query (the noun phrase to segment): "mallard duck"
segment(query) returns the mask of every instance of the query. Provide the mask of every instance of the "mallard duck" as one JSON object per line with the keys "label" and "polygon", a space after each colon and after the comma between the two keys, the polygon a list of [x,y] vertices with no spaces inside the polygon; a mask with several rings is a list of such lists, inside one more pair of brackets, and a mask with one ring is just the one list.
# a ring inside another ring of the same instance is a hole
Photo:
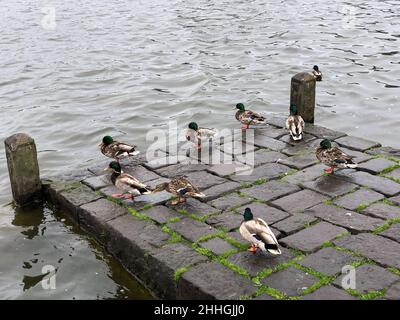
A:
{"label": "mallard duck", "polygon": [[158,185],[154,188],[153,192],[159,192],[165,190],[173,195],[177,196],[177,199],[171,202],[172,206],[182,202],[185,202],[187,198],[191,197],[196,198],[201,198],[206,196],[198,190],[192,183],[183,176],[179,176],[181,177],[176,177],[169,182],[166,182]]}
{"label": "mallard duck", "polygon": [[251,243],[251,247],[248,251],[256,253],[258,248],[262,250],[264,253],[268,252],[273,255],[280,255],[281,253],[278,242],[275,236],[264,220],[260,218],[254,218],[252,212],[250,208],[246,208],[243,214],[245,220],[241,223],[239,231],[244,239]]}
{"label": "mallard duck", "polygon": [[316,80],[317,81],[322,81],[322,74],[317,65],[316,64],[313,68],[313,69],[312,73]]}
{"label": "mallard duck", "polygon": [[303,132],[305,125],[305,123],[303,119],[299,114],[298,116],[297,106],[295,105],[291,105],[290,108],[290,114],[287,120],[286,121],[286,128],[288,129],[291,136],[294,141],[301,140],[303,136]]}
{"label": "mallard duck", "polygon": [[123,158],[130,156],[135,156],[139,154],[140,153],[139,151],[135,151],[136,146],[123,143],[116,141],[110,136],[104,136],[102,142],[99,146],[102,153],[103,154],[108,157],[114,159],[118,161]]}
{"label": "mallard duck", "polygon": [[236,119],[243,124],[242,129],[244,130],[248,129],[250,124],[252,125],[261,124],[265,124],[265,117],[257,113],[250,110],[245,110],[245,107],[243,103],[238,103],[235,109],[239,109],[238,110],[235,115]]}
{"label": "mallard duck", "polygon": [[189,141],[193,142],[196,146],[197,150],[201,148],[202,141],[212,139],[216,134],[217,133],[215,129],[211,128],[198,127],[197,123],[196,122],[193,122],[189,123],[188,128],[186,132],[186,139]]}
{"label": "mallard duck", "polygon": [[332,148],[331,142],[329,139],[325,139],[320,142],[320,147],[318,147],[316,151],[316,155],[317,159],[329,167],[325,169],[325,172],[332,174],[334,173],[334,168],[355,168],[358,166],[351,160],[355,157],[348,155],[338,148],[334,147]]}
{"label": "mallard duck", "polygon": [[119,162],[114,161],[109,164],[109,166],[103,170],[108,171],[112,171],[111,180],[114,185],[120,190],[125,193],[119,194],[113,194],[112,197],[117,198],[125,198],[133,200],[135,196],[138,196],[144,194],[149,194],[152,192],[148,186],[129,174],[123,172],[119,163]]}

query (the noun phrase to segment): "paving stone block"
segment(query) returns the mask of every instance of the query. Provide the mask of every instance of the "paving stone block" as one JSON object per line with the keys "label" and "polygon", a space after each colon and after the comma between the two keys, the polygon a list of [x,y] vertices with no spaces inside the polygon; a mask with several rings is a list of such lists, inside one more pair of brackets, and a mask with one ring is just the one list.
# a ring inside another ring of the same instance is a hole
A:
{"label": "paving stone block", "polygon": [[160,287],[159,294],[163,299],[171,299],[177,296],[177,287],[174,274],[180,268],[189,266],[208,261],[208,258],[196,252],[196,251],[189,247],[180,243],[173,244],[169,244],[160,249],[150,256],[148,264],[151,265],[152,283],[157,283],[157,287]]}
{"label": "paving stone block", "polygon": [[89,172],[96,176],[99,176],[104,174],[105,173],[104,169],[108,167],[110,162],[114,160],[111,159],[106,159],[108,160],[103,160],[100,162],[93,165],[86,169],[89,171]]}
{"label": "paving stone block", "polygon": [[385,298],[389,300],[400,300],[400,282],[397,282],[389,288],[385,295]]}
{"label": "paving stone block", "polygon": [[112,183],[108,175],[103,175],[101,176],[96,176],[90,177],[82,181],[82,183],[88,186],[92,189],[94,190],[98,190],[104,187],[112,185]]}
{"label": "paving stone block", "polygon": [[288,296],[298,296],[302,294],[306,289],[310,287],[314,284],[319,281],[316,277],[302,271],[291,266],[291,267],[273,274],[270,276],[262,280],[262,283],[265,285],[276,289]]}
{"label": "paving stone block", "polygon": [[287,117],[269,117],[266,119],[266,123],[272,126],[274,126],[280,128],[286,128],[286,123]]}
{"label": "paving stone block", "polygon": [[190,159],[188,161],[193,164],[197,163],[201,163],[210,165],[231,162],[232,156],[224,153],[219,149],[219,145],[215,144],[208,144],[204,145],[203,144],[201,149],[191,148],[187,154]]}
{"label": "paving stone block", "polygon": [[334,204],[335,204],[350,210],[355,210],[361,205],[368,205],[376,201],[381,200],[385,197],[381,194],[369,189],[362,188],[354,192],[347,194],[341,197],[334,200]]}
{"label": "paving stone block", "polygon": [[372,155],[380,155],[390,157],[395,157],[399,159],[400,159],[400,149],[396,149],[391,147],[386,147],[380,147],[371,149],[365,152]]}
{"label": "paving stone block", "polygon": [[374,174],[378,174],[379,173],[385,169],[393,166],[397,163],[383,158],[375,158],[377,159],[372,159],[358,165],[358,169],[364,171]]}
{"label": "paving stone block", "polygon": [[396,169],[387,173],[386,174],[386,175],[396,179],[399,180],[400,180],[400,168],[399,168],[397,169]]}
{"label": "paving stone block", "polygon": [[[394,283],[400,279],[400,277],[392,273],[381,267],[374,265],[363,265],[355,269],[356,275],[356,290],[362,294],[366,294],[371,291],[379,291],[386,288]],[[342,280],[345,275],[341,275],[334,282],[334,284],[341,287],[342,285]]]}
{"label": "paving stone block", "polygon": [[241,192],[247,196],[253,197],[263,201],[270,201],[278,198],[295,192],[301,190],[300,188],[294,185],[290,184],[286,182],[278,181],[271,181],[261,185],[257,185],[252,187],[240,190]]}
{"label": "paving stone block", "polygon": [[[322,139],[317,139],[315,140],[308,141],[295,146],[287,145],[289,146],[281,151],[281,152],[289,156],[297,156],[302,155],[311,154],[315,156],[316,149],[320,146],[320,141],[321,143]],[[333,141],[332,146],[338,146]]]}
{"label": "paving stone block", "polygon": [[262,203],[254,202],[253,203],[245,205],[234,210],[242,217],[242,221],[243,219],[243,215],[245,208],[249,208],[251,209],[254,216],[255,217],[263,219],[267,224],[272,224],[276,222],[280,221],[290,216],[288,213]]}
{"label": "paving stone block", "polygon": [[400,243],[400,224],[393,224],[390,228],[380,233],[380,235],[381,235],[390,239],[396,241]]}
{"label": "paving stone block", "polygon": [[224,212],[224,213],[217,215],[211,216],[213,217],[208,218],[206,222],[216,228],[222,228],[225,230],[230,231],[239,228],[241,223],[243,220],[243,216],[239,214],[231,212]]}
{"label": "paving stone block", "polygon": [[355,233],[362,232],[371,231],[384,224],[386,224],[384,220],[374,218],[358,213],[354,212],[334,206],[325,204],[321,204],[314,207],[310,208],[305,211],[305,214],[309,214],[331,223],[337,225],[344,227]]}
{"label": "paving stone block", "polygon": [[198,172],[188,173],[186,175],[187,179],[194,185],[201,190],[223,183],[228,181],[226,179],[213,175],[204,171],[196,171]]}
{"label": "paving stone block", "polygon": [[205,194],[205,197],[201,199],[203,200],[201,201],[209,201],[217,198],[225,194],[239,189],[241,186],[239,183],[235,182],[229,181],[209,188],[201,191]]}
{"label": "paving stone block", "polygon": [[305,169],[299,171],[291,175],[284,177],[283,180],[293,184],[301,184],[305,182],[314,180],[324,174],[323,170],[327,167],[326,166],[322,164],[317,164],[312,166]]}
{"label": "paving stone block", "polygon": [[349,149],[344,147],[340,147],[341,150],[347,154],[354,157],[353,160],[355,163],[359,164],[371,159],[372,159],[372,156],[366,153],[361,152]]}
{"label": "paving stone block", "polygon": [[267,136],[271,138],[278,139],[284,135],[288,134],[288,130],[283,128],[269,127],[265,127],[267,128],[255,128],[254,130],[254,134],[255,136],[262,135]]}
{"label": "paving stone block", "polygon": [[140,181],[146,183],[147,181],[154,180],[160,178],[160,176],[152,171],[151,171],[140,165],[138,166],[127,166],[123,167],[123,171],[131,175],[136,178]]}
{"label": "paving stone block", "polygon": [[215,254],[217,255],[221,255],[223,254],[231,251],[236,249],[238,249],[226,241],[220,238],[214,238],[202,243],[201,242],[201,246],[210,250]]}
{"label": "paving stone block", "polygon": [[182,220],[177,222],[168,224],[169,227],[177,232],[190,241],[195,242],[200,238],[204,236],[214,234],[219,231],[205,223],[195,220],[188,218],[183,218]]}
{"label": "paving stone block", "polygon": [[177,165],[172,165],[158,169],[155,171],[159,174],[165,177],[172,178],[176,176],[183,175],[187,174],[192,172],[205,170],[208,166],[204,164],[175,164]]}
{"label": "paving stone block", "polygon": [[300,170],[305,169],[303,168],[309,167],[317,163],[317,160],[314,154],[306,154],[304,155],[298,155],[289,157],[285,159],[280,160],[279,163],[283,164],[295,169]]}
{"label": "paving stone block", "polygon": [[391,266],[398,268],[400,268],[400,243],[396,242],[380,236],[368,233],[363,233],[355,235],[347,236],[340,239],[333,241],[335,245],[357,252],[368,258],[369,258],[386,267]]}
{"label": "paving stone block", "polygon": [[334,140],[340,145],[354,150],[361,151],[365,151],[368,149],[382,146],[377,142],[376,142],[352,136],[347,136]]}
{"label": "paving stone block", "polygon": [[180,215],[175,211],[167,207],[161,205],[157,205],[157,206],[152,207],[143,211],[142,213],[146,215],[152,219],[153,220],[160,224],[163,224],[169,222],[169,220],[178,217],[183,217]]}
{"label": "paving stone block", "polygon": [[154,206],[164,204],[170,199],[174,196],[166,191],[163,191],[155,193],[136,196],[133,200],[129,199],[126,199],[121,202],[135,209],[136,210],[140,210],[144,207],[149,205],[153,205]]}
{"label": "paving stone block", "polygon": [[184,212],[190,214],[192,214],[200,218],[202,218],[205,216],[213,214],[217,214],[221,212],[221,211],[205,203],[199,201],[199,200],[191,198],[188,198],[185,203],[181,203],[176,205],[171,205],[171,203],[167,203],[167,206],[174,210],[178,212]]}
{"label": "paving stone block", "polygon": [[376,203],[372,205],[363,210],[363,213],[376,217],[383,219],[393,219],[400,218],[400,207],[393,206],[383,203]]}
{"label": "paving stone block", "polygon": [[308,256],[297,262],[302,265],[313,269],[326,275],[330,276],[341,273],[344,266],[349,265],[354,262],[362,260],[360,257],[357,257],[346,252],[335,250],[334,248],[328,247],[329,248],[324,248]]}
{"label": "paving stone block", "polygon": [[225,163],[212,165],[207,168],[207,171],[218,176],[222,177],[226,177],[234,174],[240,172],[248,170],[250,168],[242,163],[237,162],[233,162],[231,163]]}
{"label": "paving stone block", "polygon": [[299,249],[305,252],[313,252],[319,249],[325,242],[330,241],[340,235],[345,233],[346,231],[344,228],[338,227],[325,222],[321,222],[308,228],[300,231],[294,234],[287,237],[281,239],[280,242],[290,247]]}
{"label": "paving stone block", "polygon": [[255,136],[254,141],[254,143],[257,147],[262,148],[266,148],[270,149],[274,151],[278,151],[282,150],[286,148],[291,145],[286,143],[279,140],[268,137],[267,136],[259,135],[260,136]]}
{"label": "paving stone block", "polygon": [[291,216],[283,220],[273,224],[273,227],[284,233],[288,235],[292,234],[303,229],[309,224],[314,222],[318,220],[317,218],[309,215],[299,213],[293,216]]}
{"label": "paving stone block", "polygon": [[323,176],[313,181],[310,181],[303,183],[303,186],[314,191],[321,193],[327,196],[333,197],[340,196],[349,192],[357,188],[359,186],[331,175],[327,176]]}
{"label": "paving stone block", "polygon": [[250,203],[253,199],[249,197],[241,196],[236,193],[230,193],[230,194],[223,196],[209,202],[207,203],[209,204],[216,208],[220,210],[226,210],[245,204]]}
{"label": "paving stone block", "polygon": [[269,294],[264,293],[260,295],[253,299],[251,300],[277,300],[277,299],[273,297],[268,295]]}
{"label": "paving stone block", "polygon": [[303,133],[303,137],[302,140],[300,140],[294,141],[289,134],[282,136],[284,137],[279,138],[279,140],[284,142],[293,146],[303,145],[308,142],[315,140],[316,138],[315,136],[305,133]]}
{"label": "paving stone block", "polygon": [[302,300],[358,300],[357,298],[351,295],[344,290],[328,285],[320,288],[315,291],[314,292],[303,297]]}
{"label": "paving stone block", "polygon": [[270,204],[290,213],[295,213],[302,212],[306,209],[322,202],[328,199],[328,198],[316,192],[309,190],[304,190],[297,192],[284,197],[277,199]]}
{"label": "paving stone block", "polygon": [[228,260],[234,264],[246,270],[251,276],[255,276],[262,271],[266,269],[270,269],[275,267],[282,263],[287,262],[295,258],[295,255],[289,250],[281,247],[282,254],[278,256],[267,255],[262,253],[259,249],[256,254],[246,251],[235,254],[229,257]]}
{"label": "paving stone block", "polygon": [[220,150],[224,153],[230,155],[237,155],[246,153],[250,153],[254,152],[257,148],[256,144],[241,142],[243,141],[235,141],[231,142],[225,143],[219,146]]}
{"label": "paving stone block", "polygon": [[268,163],[255,168],[251,170],[242,172],[231,177],[231,179],[240,182],[254,182],[259,179],[266,179],[271,180],[276,179],[288,172],[291,169],[288,167],[280,164],[274,163]]}
{"label": "paving stone block", "polygon": [[287,155],[285,155],[279,152],[274,151],[270,151],[266,149],[260,149],[254,152],[254,158],[247,159],[245,158],[239,160],[242,161],[242,162],[256,167],[263,164],[270,163],[277,163],[282,160],[287,158]]}
{"label": "paving stone block", "polygon": [[248,296],[254,293],[256,290],[255,284],[251,280],[239,275],[232,270],[216,262],[209,262],[207,263],[202,263],[190,269],[182,275],[178,282],[178,292],[177,299],[202,299],[207,300],[211,299],[226,300],[237,300],[244,296]]}
{"label": "paving stone block", "polygon": [[400,192],[400,184],[393,181],[389,179],[379,176],[374,175],[364,172],[357,171],[351,173],[346,176],[342,176],[340,177],[347,180],[347,181],[371,188],[372,189],[385,195],[390,197],[396,195]]}
{"label": "paving stone block", "polygon": [[399,206],[400,206],[400,195],[398,195],[398,196],[390,198],[389,200],[395,204]]}
{"label": "paving stone block", "polygon": [[248,242],[244,239],[243,238],[240,234],[239,231],[232,231],[228,233],[227,232],[227,237],[228,236],[243,245],[247,245],[248,244],[250,248],[250,246],[249,242]]}
{"label": "paving stone block", "polygon": [[172,180],[167,178],[162,177],[154,180],[148,181],[145,183],[152,189],[153,189],[160,184],[167,182],[169,182]]}
{"label": "paving stone block", "polygon": [[342,132],[336,131],[323,127],[315,125],[308,123],[305,124],[304,132],[311,134],[319,138],[324,139],[328,139],[333,140],[346,136],[346,134]]}

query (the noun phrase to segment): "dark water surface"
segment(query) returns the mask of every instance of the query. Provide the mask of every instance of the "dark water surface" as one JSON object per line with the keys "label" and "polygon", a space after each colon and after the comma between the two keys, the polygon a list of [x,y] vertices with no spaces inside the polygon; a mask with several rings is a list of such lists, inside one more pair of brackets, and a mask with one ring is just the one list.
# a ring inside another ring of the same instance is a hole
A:
{"label": "dark water surface", "polygon": [[[232,108],[238,102],[243,102],[268,115],[285,115],[288,108],[290,79],[295,73],[308,70],[315,64],[319,65],[325,78],[317,87],[317,123],[347,133],[379,141],[386,145],[400,147],[399,133],[400,59],[400,1],[386,1],[260,0],[248,1],[164,0],[132,1],[112,0],[64,1],[2,0],[0,12],[0,104],[1,112],[0,141],[15,132],[28,132],[36,139],[42,176],[51,176],[80,167],[85,167],[101,159],[97,147],[100,138],[106,134],[134,142],[144,149],[146,133],[153,128],[167,128],[168,122],[174,119],[182,129],[192,118],[203,125],[219,128],[237,127]],[[9,205],[10,197],[3,142],[0,145],[0,298],[47,298],[49,293],[29,284],[29,278],[39,275],[44,262],[59,266],[60,288],[52,297],[65,298],[147,297],[140,287],[135,285],[108,255],[70,225],[65,225],[50,208],[37,209],[27,218]],[[46,17],[54,9],[55,25],[47,23]],[[118,290],[125,286],[124,295]]]}

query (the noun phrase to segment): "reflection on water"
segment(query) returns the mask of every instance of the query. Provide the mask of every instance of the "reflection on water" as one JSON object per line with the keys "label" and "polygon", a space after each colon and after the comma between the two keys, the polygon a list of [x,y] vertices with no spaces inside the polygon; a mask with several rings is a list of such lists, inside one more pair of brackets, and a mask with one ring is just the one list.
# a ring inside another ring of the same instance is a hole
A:
{"label": "reflection on water", "polygon": [[[15,132],[28,132],[36,139],[42,175],[54,175],[80,167],[86,167],[101,159],[97,147],[100,138],[107,134],[135,144],[144,150],[146,133],[154,127],[166,128],[169,120],[177,120],[181,129],[191,121],[218,129],[238,127],[232,108],[238,102],[249,104],[253,110],[271,114],[288,114],[290,79],[295,73],[308,70],[315,64],[320,66],[325,80],[317,85],[317,123],[340,131],[375,140],[400,148],[399,132],[400,60],[400,2],[395,0],[347,1],[299,0],[221,0],[138,0],[130,1],[112,0],[64,1],[2,0],[0,14],[0,104],[2,113],[0,131],[0,141]],[[31,277],[40,274],[35,268],[42,258],[34,255],[50,244],[41,240],[51,231],[48,213],[36,213],[35,221],[24,222],[24,218],[15,217],[17,226],[7,223],[14,211],[8,206],[0,207],[1,245],[7,242],[11,251],[0,259],[7,272],[0,271],[1,280],[9,272],[19,279],[25,270],[32,271]],[[11,201],[3,146],[0,142],[0,206]],[[78,268],[87,264],[82,255],[79,265],[69,264],[70,272],[83,281],[90,266]],[[73,253],[76,246],[61,237],[53,245],[54,252]],[[16,284],[0,283],[1,292],[12,292],[9,297],[19,297],[20,289],[12,289]],[[45,14],[54,8],[55,24],[46,24]],[[14,270],[16,261],[27,261],[26,268]],[[94,279],[88,277],[86,282],[91,290]],[[22,260],[27,247],[33,253]],[[100,283],[95,291],[102,292]],[[68,292],[61,297],[73,297]],[[34,289],[37,285],[26,291],[26,295]],[[70,284],[66,289],[74,291]],[[84,297],[89,290],[80,293]]]}
{"label": "reflection on water", "polygon": [[[0,251],[2,256],[0,260],[0,299],[151,299],[152,297],[144,287],[139,283],[112,257],[107,253],[62,213],[54,210],[46,203],[39,203],[21,208],[15,208],[9,212],[3,212],[0,227]],[[44,267],[49,266],[55,271],[55,289],[45,289],[41,283],[45,280],[47,284],[50,274]]]}

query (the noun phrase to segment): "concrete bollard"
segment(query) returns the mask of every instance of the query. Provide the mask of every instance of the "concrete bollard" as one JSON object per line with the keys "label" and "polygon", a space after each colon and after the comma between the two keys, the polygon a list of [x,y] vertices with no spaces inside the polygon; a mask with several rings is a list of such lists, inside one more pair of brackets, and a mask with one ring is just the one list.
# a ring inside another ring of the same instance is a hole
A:
{"label": "concrete bollard", "polygon": [[41,196],[41,185],[37,155],[36,146],[34,140],[28,135],[23,133],[19,133],[8,137],[5,141],[5,147],[9,174],[13,196],[16,203],[20,205],[26,204],[35,198]]}
{"label": "concrete bollard", "polygon": [[316,77],[310,72],[303,72],[299,73],[292,77],[291,84],[290,105],[297,105],[298,114],[301,115],[305,122],[314,123],[315,103],[315,99]]}

